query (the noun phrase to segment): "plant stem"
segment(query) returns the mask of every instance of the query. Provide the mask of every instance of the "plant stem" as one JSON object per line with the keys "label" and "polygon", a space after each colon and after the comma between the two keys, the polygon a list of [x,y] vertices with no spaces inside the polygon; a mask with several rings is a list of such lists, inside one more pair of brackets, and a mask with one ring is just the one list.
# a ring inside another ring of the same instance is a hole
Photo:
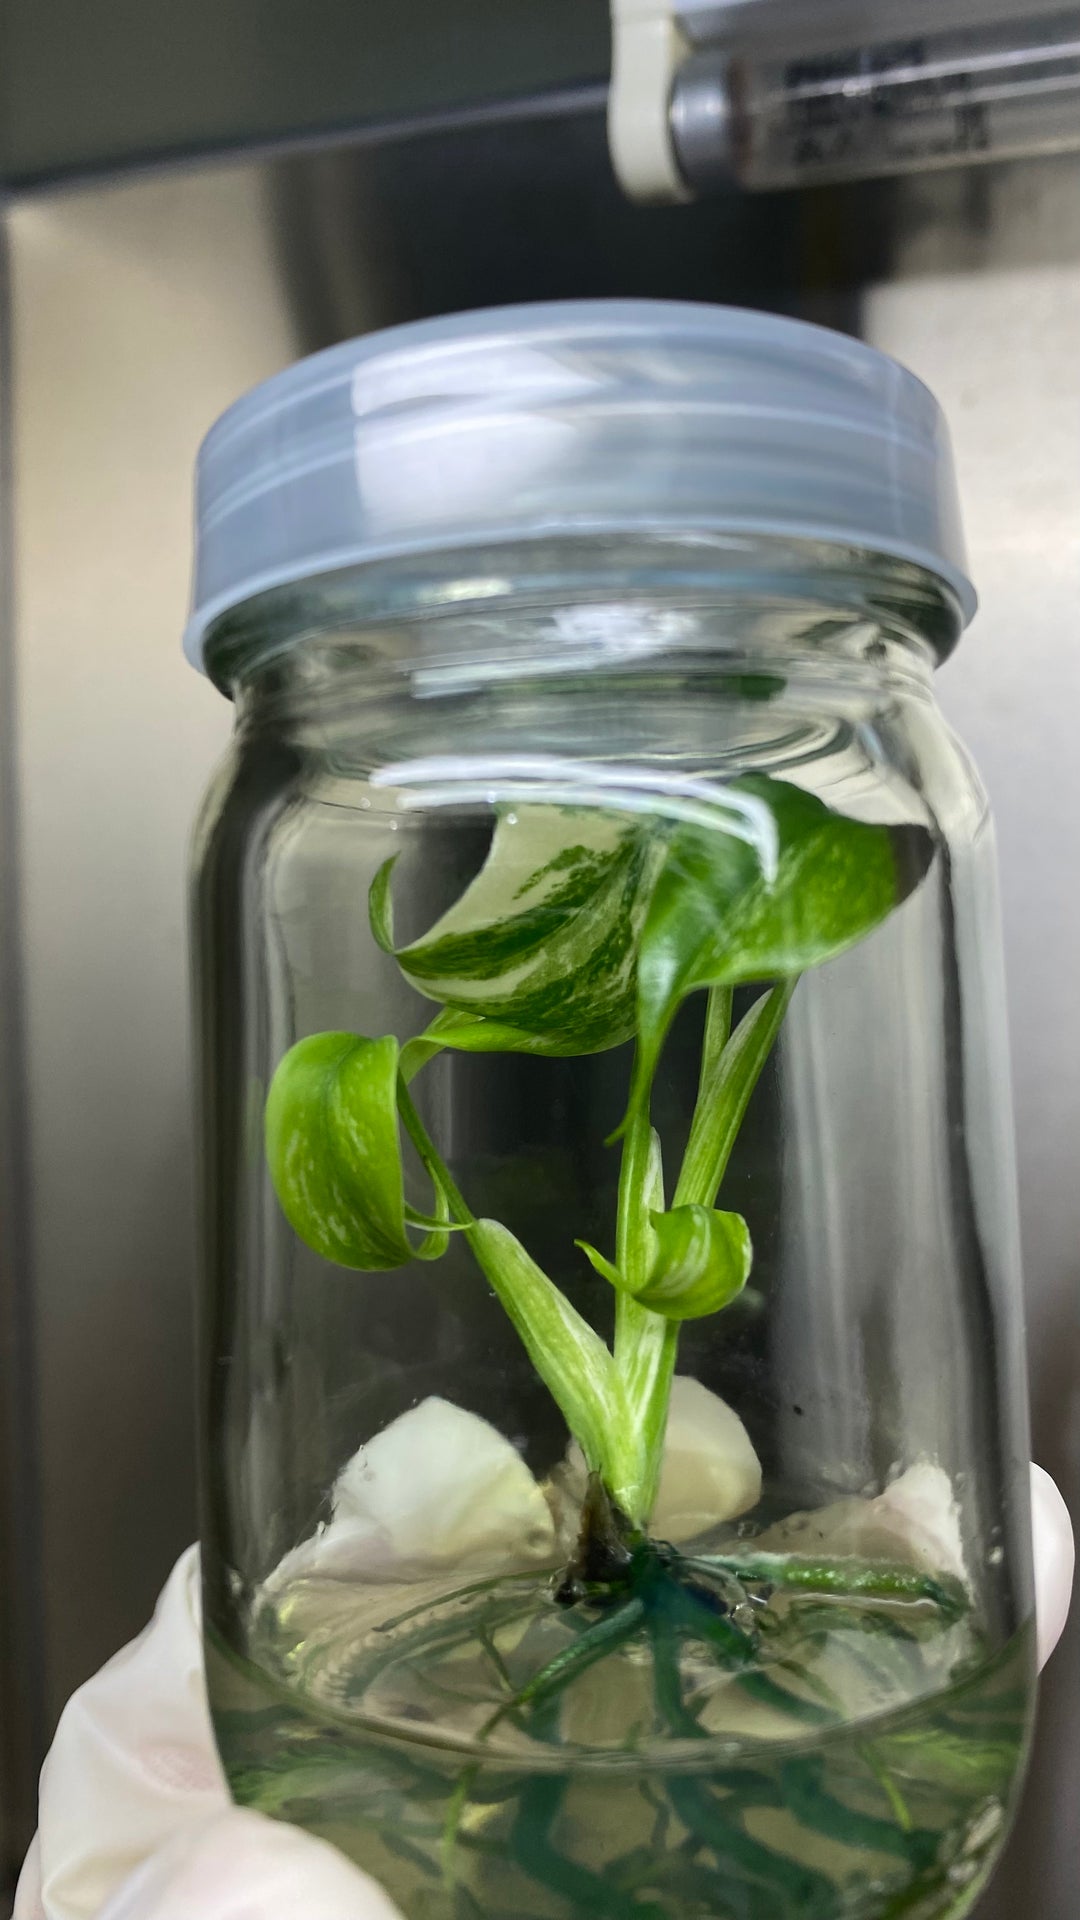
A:
{"label": "plant stem", "polygon": [[686,1150],[674,1197],[674,1206],[694,1203],[712,1208],[752,1093],[778,1034],[798,978],[793,978],[762,994],[729,1038],[732,993],[723,987],[710,989],[698,1095]]}
{"label": "plant stem", "polygon": [[441,1191],[455,1221],[466,1228],[475,1224],[475,1218],[426,1130],[402,1076],[398,1075],[397,1102],[403,1124],[417,1152],[437,1191]]}
{"label": "plant stem", "polygon": [[494,1220],[476,1220],[465,1230],[472,1252],[518,1333],[534,1367],[557,1403],[591,1470],[597,1470],[611,1491],[622,1478],[621,1449],[628,1422],[622,1384],[608,1346],[506,1228]]}
{"label": "plant stem", "polygon": [[649,1213],[663,1208],[663,1180],[658,1139],[651,1126],[647,1111],[642,1111],[629,1120],[624,1137],[617,1205],[616,1238],[616,1262],[633,1292],[645,1283],[649,1267],[651,1227]]}
{"label": "plant stem", "polygon": [[[464,1230],[476,1259],[511,1317],[533,1361],[583,1449],[590,1470],[599,1470],[614,1504],[635,1526],[644,1527],[657,1497],[678,1343],[678,1322],[647,1307],[634,1296],[648,1283],[656,1246],[651,1216],[666,1208],[660,1142],[650,1120],[651,1084],[632,1105],[624,1128],[617,1208],[615,1264],[626,1283],[617,1289],[613,1356],[516,1240],[495,1222],[476,1220],[425,1129],[408,1090],[405,1070],[398,1078],[397,1099],[403,1124],[452,1220]],[[786,983],[763,995],[731,1035],[732,992],[725,986],[709,990],[697,1100],[674,1204],[712,1206],[750,1097],[782,1022],[794,983]],[[640,1070],[640,1048],[632,1072]]]}
{"label": "plant stem", "polygon": [[643,1306],[625,1294],[620,1294],[616,1320],[615,1351],[616,1367],[623,1382],[627,1405],[626,1430],[616,1451],[616,1483],[609,1488],[619,1508],[636,1524],[644,1527],[655,1502],[663,1456],[663,1446],[678,1344],[679,1325]]}
{"label": "plant stem", "polygon": [[722,986],[709,988],[706,998],[706,1009],[697,1100],[695,1108],[695,1120],[699,1108],[707,1103],[711,1097],[711,1083],[730,1037],[734,996],[732,988]]}
{"label": "plant stem", "polygon": [[[618,1448],[618,1483],[609,1489],[618,1506],[637,1524],[645,1524],[656,1497],[678,1341],[678,1324],[640,1304],[624,1287],[617,1292],[614,1350],[616,1368],[623,1384],[627,1409],[626,1429]],[[647,1102],[629,1118],[623,1141],[616,1228],[616,1263],[632,1287],[644,1286],[650,1269],[652,1232],[650,1214],[664,1207],[663,1178],[659,1140],[650,1124]]]}
{"label": "plant stem", "polygon": [[622,1388],[613,1359],[606,1345],[509,1231],[496,1221],[476,1219],[430,1138],[402,1078],[398,1079],[397,1098],[402,1121],[437,1191],[441,1193],[454,1221],[462,1227],[474,1256],[515,1327],[537,1371],[546,1384],[583,1451],[590,1469],[599,1469],[608,1483],[620,1477],[620,1444],[627,1426]]}

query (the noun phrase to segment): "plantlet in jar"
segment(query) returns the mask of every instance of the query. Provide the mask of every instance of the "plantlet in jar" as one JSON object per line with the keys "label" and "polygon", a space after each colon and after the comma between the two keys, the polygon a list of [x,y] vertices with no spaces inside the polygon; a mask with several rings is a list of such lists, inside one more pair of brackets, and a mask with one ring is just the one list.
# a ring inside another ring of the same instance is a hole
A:
{"label": "plantlet in jar", "polygon": [[[685,1554],[650,1537],[681,1324],[722,1311],[745,1286],[754,1258],[746,1220],[716,1204],[733,1145],[801,975],[867,937],[922,879],[932,851],[928,834],[849,820],[789,783],[758,776],[732,785],[766,831],[745,837],[718,806],[716,825],[544,804],[500,810],[485,865],[457,902],[421,940],[394,944],[391,861],[377,874],[368,902],[374,939],[414,987],[440,1008],[424,1032],[408,1041],[335,1032],[301,1039],[277,1066],[267,1102],[265,1147],[281,1207],[299,1238],[337,1264],[372,1271],[440,1257],[452,1232],[463,1236],[577,1441],[589,1470],[577,1551],[545,1603],[576,1609],[574,1633],[563,1649],[505,1694],[477,1736],[485,1742],[506,1719],[546,1740],[569,1689],[589,1670],[637,1642],[650,1661],[656,1714],[673,1739],[705,1736],[680,1667],[682,1644],[695,1646],[766,1718],[786,1717],[796,1738],[840,1723],[844,1706],[807,1666],[824,1604],[893,1643],[919,1640],[894,1614],[904,1606],[946,1632],[969,1607],[961,1582],[909,1566],[769,1553]],[[628,1106],[616,1131],[622,1159],[611,1250],[575,1243],[615,1296],[614,1343],[605,1342],[503,1222],[475,1216],[418,1113],[409,1086],[440,1050],[574,1056],[634,1043]],[[829,1880],[753,1837],[689,1778],[674,1775],[667,1789],[674,1816],[736,1876],[744,1870],[775,1912],[825,1915],[835,1910]],[[698,990],[707,994],[696,1101],[681,1164],[670,1182],[651,1113],[652,1087],[665,1039],[680,1005]],[[856,1814],[793,1772],[788,1796],[820,1832],[848,1845]],[[569,1866],[550,1839],[541,1844],[523,1798],[512,1849],[532,1877],[558,1884]],[[466,1767],[449,1804],[442,1856],[449,1885],[476,1768]],[[472,1648],[494,1601],[481,1585],[440,1644]],[[402,1133],[410,1140],[431,1184],[427,1212],[404,1201]],[[899,1798],[887,1759],[867,1744],[867,1762],[891,1804]],[[732,1030],[733,989],[757,982],[763,988]],[[529,1602],[516,1587],[505,1602],[517,1616]],[[875,1843],[895,1840],[887,1821],[875,1819]]]}
{"label": "plantlet in jar", "polygon": [[[628,1536],[643,1537],[656,1494],[680,1324],[722,1310],[746,1284],[754,1257],[745,1220],[715,1205],[732,1147],[800,975],[870,934],[923,875],[931,848],[927,834],[848,819],[790,783],[756,774],[719,791],[755,815],[760,831],[748,835],[718,803],[715,824],[545,803],[500,809],[486,863],[455,904],[419,941],[394,946],[391,860],[378,873],[368,902],[374,938],[415,988],[441,1008],[424,1033],[401,1046],[393,1036],[318,1034],[297,1042],[277,1067],[267,1103],[266,1140],[269,1168],[284,1212],[300,1239],[339,1265],[374,1271],[440,1257],[452,1231],[462,1232]],[[616,1292],[615,1341],[610,1349],[504,1224],[474,1216],[422,1121],[408,1087],[440,1050],[579,1056],[632,1042],[635,1048],[628,1109],[617,1131],[623,1153],[611,1254],[579,1241],[586,1258]],[[650,1112],[652,1087],[667,1032],[685,998],[702,989],[708,995],[698,1094],[685,1153],[670,1193]],[[401,1129],[409,1136],[431,1182],[431,1210],[419,1212],[404,1200]],[[733,988],[771,981],[732,1032]]]}

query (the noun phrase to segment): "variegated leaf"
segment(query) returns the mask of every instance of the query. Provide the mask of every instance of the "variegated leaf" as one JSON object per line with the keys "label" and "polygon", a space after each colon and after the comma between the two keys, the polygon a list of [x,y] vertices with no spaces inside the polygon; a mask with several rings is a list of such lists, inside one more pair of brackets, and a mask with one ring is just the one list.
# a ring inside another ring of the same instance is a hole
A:
{"label": "variegated leaf", "polygon": [[405,976],[426,996],[455,1011],[501,1024],[503,1032],[486,1047],[484,1035],[452,1027],[443,1043],[473,1050],[532,1051],[569,1056],[601,1051],[629,1040],[635,1030],[635,966],[638,943],[665,844],[662,829],[597,808],[570,808],[543,804],[501,808],[486,863],[455,905],[423,937],[402,948],[392,948],[388,869],[384,868],[373,889],[372,925],[379,942],[393,950]]}

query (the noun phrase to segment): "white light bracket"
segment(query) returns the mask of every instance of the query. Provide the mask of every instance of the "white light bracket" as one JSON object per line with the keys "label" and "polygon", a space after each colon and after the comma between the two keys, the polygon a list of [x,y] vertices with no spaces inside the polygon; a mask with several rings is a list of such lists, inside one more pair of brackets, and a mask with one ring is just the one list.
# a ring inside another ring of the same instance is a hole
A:
{"label": "white light bracket", "polygon": [[690,49],[672,8],[662,0],[612,0],[612,74],[608,111],[608,134],[611,157],[619,182],[630,198],[639,201],[685,201],[692,197],[682,180],[672,138],[669,107],[674,77]]}
{"label": "white light bracket", "polygon": [[[611,0],[613,58],[608,113],[609,150],[617,176],[627,196],[638,201],[687,201],[695,197],[680,171],[670,113],[676,75],[691,55],[741,37],[748,25],[753,31],[775,16],[778,0]],[[807,0],[785,0],[804,20]]]}

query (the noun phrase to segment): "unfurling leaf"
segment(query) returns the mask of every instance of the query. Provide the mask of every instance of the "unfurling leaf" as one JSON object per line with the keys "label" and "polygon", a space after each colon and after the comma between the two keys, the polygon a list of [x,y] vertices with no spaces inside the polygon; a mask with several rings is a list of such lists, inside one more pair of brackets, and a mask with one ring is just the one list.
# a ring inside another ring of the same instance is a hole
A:
{"label": "unfurling leaf", "polygon": [[638,965],[638,1061],[633,1099],[641,1101],[650,1082],[665,1034],[681,1001],[694,989],[790,977],[831,959],[870,933],[911,890],[928,868],[933,843],[921,829],[868,824],[837,814],[816,797],[786,782],[763,776],[749,776],[734,783],[736,789],[768,806],[776,827],[776,865],[768,871],[756,848],[730,835],[693,825],[680,826],[670,839],[663,868],[654,888],[641,937]]}
{"label": "unfurling leaf", "polygon": [[578,1238],[574,1243],[586,1256],[595,1271],[618,1291],[628,1291],[628,1283],[618,1268],[590,1243]]}
{"label": "unfurling leaf", "polygon": [[744,1287],[752,1266],[752,1248],[747,1224],[741,1215],[690,1204],[650,1215],[655,1241],[655,1255],[648,1281],[636,1294],[637,1301],[670,1319],[682,1320],[707,1316],[726,1306]]}
{"label": "unfurling leaf", "polygon": [[438,1258],[447,1244],[445,1199],[437,1187],[434,1210],[438,1224],[416,1245],[409,1239],[406,1223],[431,1223],[405,1203],[397,1105],[399,1049],[394,1037],[371,1039],[349,1033],[330,1031],[298,1041],[278,1064],[268,1095],[265,1124],[267,1161],[279,1202],[294,1231],[313,1250],[338,1265],[369,1271],[396,1269],[416,1258]]}
{"label": "unfurling leaf", "polygon": [[629,1039],[635,1030],[635,965],[637,945],[665,841],[654,822],[644,825],[598,808],[573,808],[542,804],[500,808],[486,864],[461,897],[424,937],[402,948],[393,948],[389,865],[380,870],[370,896],[372,929],[379,944],[395,954],[403,973],[421,993],[458,1013],[499,1025],[498,1035],[459,1027],[441,1043],[472,1051],[530,1051],[555,1056],[572,1056],[605,1050]]}
{"label": "unfurling leaf", "polygon": [[645,1284],[633,1288],[624,1272],[583,1239],[576,1242],[597,1272],[622,1295],[670,1321],[704,1317],[724,1308],[744,1287],[752,1266],[752,1246],[745,1220],[737,1213],[718,1211],[693,1203],[650,1213],[652,1256]]}

